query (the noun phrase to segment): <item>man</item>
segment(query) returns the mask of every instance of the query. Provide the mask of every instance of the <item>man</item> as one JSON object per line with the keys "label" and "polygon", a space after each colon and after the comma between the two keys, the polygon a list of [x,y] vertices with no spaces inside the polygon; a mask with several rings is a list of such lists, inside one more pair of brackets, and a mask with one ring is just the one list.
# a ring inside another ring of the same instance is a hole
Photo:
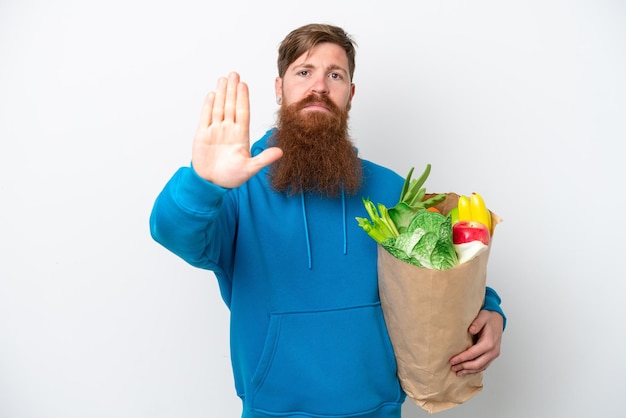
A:
{"label": "man", "polygon": [[[355,216],[365,216],[362,196],[389,206],[396,204],[404,179],[393,171],[359,158],[348,134],[348,112],[356,89],[352,81],[355,67],[354,41],[339,27],[313,24],[296,29],[287,36],[279,47],[278,76],[275,82],[276,99],[280,109],[276,125],[249,149],[249,91],[236,72],[218,80],[216,91],[207,95],[193,142],[191,166],[179,169],[158,197],[151,216],[151,231],[153,238],[192,265],[215,272],[223,299],[231,313],[231,356],[237,395],[243,400],[243,417],[399,417],[405,396],[396,377],[396,364],[382,314],[377,286],[376,243],[358,227]],[[487,287],[485,306],[469,329],[478,338],[475,345],[451,359],[451,369],[460,375],[483,371],[499,354],[504,319],[496,292]]]}

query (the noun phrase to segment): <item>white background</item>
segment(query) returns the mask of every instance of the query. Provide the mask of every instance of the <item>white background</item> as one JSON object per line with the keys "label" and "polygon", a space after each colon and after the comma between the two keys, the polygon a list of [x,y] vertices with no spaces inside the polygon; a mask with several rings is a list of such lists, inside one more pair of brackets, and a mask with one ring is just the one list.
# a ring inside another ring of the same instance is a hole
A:
{"label": "white background", "polygon": [[[483,391],[464,405],[436,415],[442,417],[625,417],[623,404],[626,342],[620,336],[626,321],[623,226],[625,217],[623,141],[626,137],[626,3],[617,0],[435,1],[189,1],[110,0],[105,2],[71,1],[0,0],[0,418],[151,418],[238,417],[241,409],[233,389],[228,350],[228,313],[219,296],[213,274],[190,267],[151,240],[147,220],[155,197],[175,170],[190,161],[190,146],[204,95],[215,87],[216,78],[236,69],[251,86],[253,141],[272,125],[276,110],[273,89],[277,45],[287,32],[303,23],[326,22],[344,26],[359,43],[351,131],[363,156],[392,167],[403,176],[412,165],[420,172],[427,162],[434,166],[426,185],[430,191],[481,192],[491,209],[502,217],[491,254],[488,281],[500,294],[509,320],[500,357],[485,374]],[[423,417],[427,414],[407,400],[405,417]]]}

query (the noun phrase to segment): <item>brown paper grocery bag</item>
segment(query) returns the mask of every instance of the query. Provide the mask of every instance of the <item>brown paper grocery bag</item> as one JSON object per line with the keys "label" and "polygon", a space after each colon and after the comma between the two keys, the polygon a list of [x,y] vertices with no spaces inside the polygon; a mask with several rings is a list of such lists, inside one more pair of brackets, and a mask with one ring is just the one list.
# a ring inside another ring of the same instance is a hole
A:
{"label": "brown paper grocery bag", "polygon": [[[450,370],[449,359],[473,345],[473,340],[467,329],[484,304],[487,263],[491,246],[472,260],[451,269],[441,271],[413,266],[394,257],[379,245],[378,258],[379,293],[384,316],[396,358],[399,378],[402,388],[415,403],[429,413],[439,412],[459,405],[471,398],[483,389],[481,373],[459,377]],[[451,194],[440,206],[443,214],[448,212],[444,207],[456,202],[458,195]],[[492,213],[492,219],[497,223],[501,220]]]}

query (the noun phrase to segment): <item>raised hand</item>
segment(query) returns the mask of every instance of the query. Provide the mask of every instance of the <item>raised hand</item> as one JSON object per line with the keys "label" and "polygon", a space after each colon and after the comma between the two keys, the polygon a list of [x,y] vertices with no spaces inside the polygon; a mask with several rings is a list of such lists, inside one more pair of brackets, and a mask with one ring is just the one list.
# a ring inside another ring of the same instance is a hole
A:
{"label": "raised hand", "polygon": [[192,166],[199,176],[221,187],[230,188],[238,187],[249,179],[265,166],[271,164],[282,156],[282,150],[276,147],[268,148],[255,157],[251,157],[250,150],[249,130],[250,120],[249,93],[247,85],[240,81],[239,73],[233,72],[227,77],[222,77],[218,79],[216,91],[210,93],[206,96],[202,109],[199,125],[195,134],[192,147]]}

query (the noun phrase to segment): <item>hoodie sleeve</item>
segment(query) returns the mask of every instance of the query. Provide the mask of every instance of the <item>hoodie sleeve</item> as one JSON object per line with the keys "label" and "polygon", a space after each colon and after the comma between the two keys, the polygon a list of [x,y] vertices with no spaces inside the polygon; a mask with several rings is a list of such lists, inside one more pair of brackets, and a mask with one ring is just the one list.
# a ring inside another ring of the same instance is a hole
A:
{"label": "hoodie sleeve", "polygon": [[501,299],[495,290],[490,287],[486,287],[485,300],[484,304],[483,309],[491,311],[498,312],[503,318],[503,329],[507,328],[506,327],[507,319],[500,305]]}
{"label": "hoodie sleeve", "polygon": [[178,256],[193,266],[223,273],[219,265],[224,266],[225,261],[221,249],[231,246],[234,239],[234,211],[224,210],[224,197],[230,190],[213,184],[199,177],[191,167],[183,167],[178,170],[166,185],[155,201],[150,217],[150,232],[153,239]]}

